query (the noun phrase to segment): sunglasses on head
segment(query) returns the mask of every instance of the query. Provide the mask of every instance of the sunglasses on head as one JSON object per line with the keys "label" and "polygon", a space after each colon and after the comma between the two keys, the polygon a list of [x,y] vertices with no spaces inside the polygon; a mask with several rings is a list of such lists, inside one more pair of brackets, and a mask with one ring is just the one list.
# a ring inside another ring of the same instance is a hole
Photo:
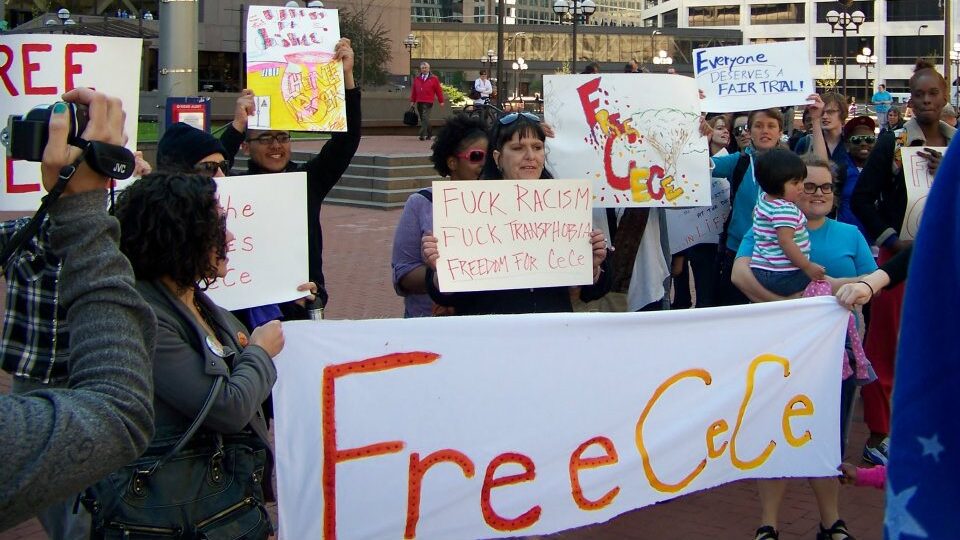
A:
{"label": "sunglasses on head", "polygon": [[482,149],[473,149],[456,154],[456,157],[467,160],[472,163],[479,163],[484,161],[486,155],[486,151]]}
{"label": "sunglasses on head", "polygon": [[226,160],[221,161],[216,161],[200,162],[194,166],[194,172],[206,176],[215,176],[218,170],[222,171],[224,175],[229,175],[230,163]]}
{"label": "sunglasses on head", "polygon": [[746,125],[742,125],[740,126],[736,126],[733,130],[734,134],[737,136],[743,135],[748,129]]}
{"label": "sunglasses on head", "polygon": [[528,120],[532,122],[539,123],[541,119],[536,115],[532,113],[524,112],[514,112],[503,116],[499,120],[500,125],[509,125],[513,123],[522,116]]}
{"label": "sunglasses on head", "polygon": [[829,194],[833,192],[834,184],[832,183],[821,184],[819,185],[815,183],[811,182],[805,182],[803,185],[803,192],[807,194],[815,194],[818,189],[824,194]]}
{"label": "sunglasses on head", "polygon": [[877,137],[872,135],[856,135],[848,137],[849,142],[854,145],[867,144],[873,144],[877,141]]}
{"label": "sunglasses on head", "polygon": [[255,137],[246,139],[249,142],[257,142],[264,145],[268,145],[277,143],[281,144],[285,144],[289,142],[291,138],[289,133],[279,133],[271,134],[265,133]]}

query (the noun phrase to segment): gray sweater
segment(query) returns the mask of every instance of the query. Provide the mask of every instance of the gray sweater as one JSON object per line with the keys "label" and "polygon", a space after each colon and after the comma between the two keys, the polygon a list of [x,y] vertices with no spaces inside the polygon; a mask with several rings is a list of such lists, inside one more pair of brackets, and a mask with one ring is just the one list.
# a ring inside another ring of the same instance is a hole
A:
{"label": "gray sweater", "polygon": [[64,262],[61,274],[62,298],[71,332],[69,389],[44,389],[23,395],[0,395],[0,443],[4,451],[0,463],[0,531],[8,528],[33,515],[37,510],[79,491],[140,456],[153,436],[153,425],[151,360],[156,336],[156,317],[135,289],[132,268],[118,250],[119,223],[106,213],[106,192],[98,191],[63,197],[50,207],[52,249]]}

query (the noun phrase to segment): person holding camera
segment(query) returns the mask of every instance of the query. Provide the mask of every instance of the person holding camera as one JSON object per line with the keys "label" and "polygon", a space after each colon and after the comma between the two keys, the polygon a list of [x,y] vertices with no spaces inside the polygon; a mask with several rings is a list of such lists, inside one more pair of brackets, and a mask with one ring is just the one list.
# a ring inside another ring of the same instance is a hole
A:
{"label": "person holding camera", "polygon": [[[59,198],[49,205],[49,217],[41,228],[40,239],[27,244],[5,268],[8,284],[7,312],[2,349],[4,360],[18,356],[24,361],[22,373],[36,374],[33,367],[44,366],[47,372],[30,389],[21,385],[28,377],[15,378],[15,394],[0,396],[0,438],[7,453],[0,467],[0,530],[7,529],[41,510],[71,497],[119,466],[139,456],[153,436],[151,357],[156,335],[156,317],[134,288],[131,267],[118,249],[119,225],[107,212],[107,190],[112,180],[81,160],[81,148],[67,144],[71,119],[69,103],[88,106],[88,121],[81,138],[120,146],[127,140],[123,132],[124,114],[120,100],[86,88],[77,88],[61,96],[65,102],[52,107],[41,169],[44,187],[50,192],[71,164],[77,166]],[[69,360],[65,347],[51,347],[62,334],[57,333],[64,318],[70,330]],[[24,289],[20,277],[39,277],[39,289]],[[48,531],[53,538],[71,537],[65,531]],[[26,300],[33,300],[32,311],[25,311]],[[52,388],[50,381],[68,388]],[[23,342],[28,335],[36,341]]]}
{"label": "person holding camera", "polygon": [[307,175],[308,251],[310,281],[318,285],[317,302],[311,305],[311,310],[319,315],[329,299],[322,270],[322,257],[323,241],[319,215],[323,201],[345,172],[358,148],[361,136],[361,94],[353,78],[354,53],[347,38],[343,38],[337,43],[334,60],[342,61],[344,79],[347,131],[334,133],[318,154],[303,164],[291,162],[291,140],[289,132],[280,130],[247,130],[248,117],[255,114],[255,97],[252,91],[245,89],[238,99],[233,122],[226,128],[220,139],[226,151],[226,157],[232,166],[234,158],[241,148],[249,157],[249,165],[246,174],[261,174],[305,171]]}

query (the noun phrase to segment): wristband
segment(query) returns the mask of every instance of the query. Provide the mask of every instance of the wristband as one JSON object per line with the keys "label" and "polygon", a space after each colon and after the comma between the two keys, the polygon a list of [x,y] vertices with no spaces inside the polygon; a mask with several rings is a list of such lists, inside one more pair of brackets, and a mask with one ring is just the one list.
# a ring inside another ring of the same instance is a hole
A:
{"label": "wristband", "polygon": [[873,288],[870,284],[863,280],[859,280],[855,283],[861,283],[867,286],[871,293],[871,297],[872,299],[874,295],[875,297],[875,292]]}

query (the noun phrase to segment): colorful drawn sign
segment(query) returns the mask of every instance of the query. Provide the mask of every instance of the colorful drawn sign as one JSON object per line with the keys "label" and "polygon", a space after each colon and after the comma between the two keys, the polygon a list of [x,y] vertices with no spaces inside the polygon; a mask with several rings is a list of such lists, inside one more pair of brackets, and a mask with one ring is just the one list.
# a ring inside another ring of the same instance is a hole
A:
{"label": "colorful drawn sign", "polygon": [[703,111],[716,112],[728,112],[804,104],[808,95],[816,91],[810,66],[808,45],[806,41],[792,41],[775,43],[695,49],[693,61],[697,84],[706,97],[701,104]]}
{"label": "colorful drawn sign", "polygon": [[304,293],[295,289],[308,280],[306,189],[306,172],[246,176],[226,177],[218,179],[218,197],[227,217],[227,226],[236,238],[228,248],[228,267],[226,277],[216,279],[207,292],[219,306],[232,310],[283,302],[303,297]]}
{"label": "colorful drawn sign", "polygon": [[[286,538],[337,539],[434,538],[497,538],[544,534],[605,521],[631,510],[740,479],[782,477],[835,477],[840,462],[838,417],[842,351],[848,314],[833,298],[816,298],[733,307],[656,313],[558,314],[285,323],[286,346],[276,361],[278,380],[274,390],[280,526]],[[783,320],[790,320],[792,339],[783,339]],[[737,339],[689,339],[735,335]]]}
{"label": "colorful drawn sign", "polygon": [[592,180],[595,205],[602,207],[623,206],[679,207],[710,205],[710,195],[708,152],[705,138],[699,135],[700,110],[695,82],[687,77],[659,74],[615,74],[611,75],[556,75],[544,77],[546,120],[554,126],[556,137],[547,140],[547,162],[549,170],[556,176],[588,178]]}
{"label": "colorful drawn sign", "polygon": [[450,292],[525,288],[590,284],[593,277],[592,250],[589,237],[592,230],[592,199],[589,182],[582,180],[512,180],[508,181],[439,181],[433,183],[433,233],[438,239],[437,276],[441,291]]}
{"label": "colorful drawn sign", "polygon": [[[142,43],[140,39],[114,38],[80,35],[20,34],[0,35],[0,122],[4,128],[10,115],[24,115],[33,107],[55,104],[63,93],[78,87],[92,87],[122,100],[126,117],[124,127],[128,139],[127,148],[136,149]],[[0,146],[0,211],[33,211],[39,206],[41,197],[45,194],[41,184],[40,164],[10,159],[5,145]],[[126,185],[129,181],[121,181],[118,186]]]}
{"label": "colorful drawn sign", "polygon": [[264,6],[250,6],[247,21],[246,41],[247,45],[247,87],[255,92],[257,111],[248,124],[250,128],[284,130],[321,131],[346,131],[346,116],[342,63],[333,61],[335,45],[340,38],[338,11],[333,9],[295,8]]}
{"label": "colorful drawn sign", "polygon": [[730,199],[730,185],[728,180],[721,178],[712,178],[712,206],[666,210],[667,228],[671,253],[675,254],[694,245],[705,243],[718,243],[725,222],[731,210]]}
{"label": "colorful drawn sign", "polygon": [[[927,160],[917,154],[925,151],[924,147],[903,147],[900,149],[907,194],[907,206],[899,236],[902,240],[913,239],[919,230],[920,223],[924,208],[930,188],[934,180],[934,175],[929,172]],[[945,154],[946,147],[926,147]]]}

